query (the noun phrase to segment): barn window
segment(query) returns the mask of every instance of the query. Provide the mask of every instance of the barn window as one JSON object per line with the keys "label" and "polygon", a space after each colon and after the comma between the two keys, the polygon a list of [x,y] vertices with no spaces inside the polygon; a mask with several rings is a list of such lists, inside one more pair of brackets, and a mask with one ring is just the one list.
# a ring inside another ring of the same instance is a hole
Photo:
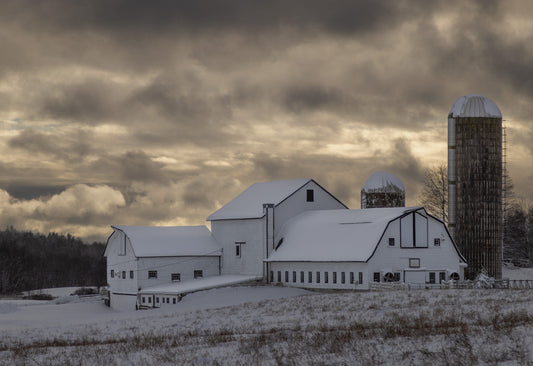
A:
{"label": "barn window", "polygon": [[305,278],[304,273],[304,271],[301,271],[300,274],[300,282],[303,283],[304,283],[304,276]]}
{"label": "barn window", "polygon": [[401,277],[401,276],[400,272],[395,272],[394,275],[394,280],[395,282],[399,282]]}
{"label": "barn window", "polygon": [[235,242],[235,251],[236,257],[241,257],[242,253],[242,245],[246,244],[244,243],[246,242]]}
{"label": "barn window", "polygon": [[431,284],[435,284],[436,282],[436,277],[435,272],[429,272],[429,283]]}
{"label": "barn window", "polygon": [[380,282],[380,276],[381,278],[380,272],[374,272],[374,282]]}
{"label": "barn window", "polygon": [[362,284],[363,282],[363,272],[359,272],[359,284]]}
{"label": "barn window", "polygon": [[130,271],[130,279],[134,279],[134,271]]}
{"label": "barn window", "polygon": [[341,272],[341,283],[344,284],[345,284],[345,272]]}
{"label": "barn window", "polygon": [[296,283],[297,281],[297,275],[296,271],[293,271],[293,283]]}
{"label": "barn window", "polygon": [[308,283],[312,283],[312,271],[309,271],[308,274]]}
{"label": "barn window", "polygon": [[420,268],[420,259],[418,258],[409,258],[409,267],[412,268]]}
{"label": "barn window", "polygon": [[148,297],[148,303],[151,303],[152,301],[152,297]]}
{"label": "barn window", "polygon": [[337,282],[337,272],[333,272],[333,283],[336,284]]}
{"label": "barn window", "polygon": [[276,282],[282,282],[281,277],[281,271],[277,271],[277,275],[278,281]]}
{"label": "barn window", "polygon": [[181,281],[181,274],[179,273],[172,273],[171,276],[171,281],[173,282],[177,282]]}
{"label": "barn window", "polygon": [[118,255],[122,256],[126,255],[126,242],[127,240],[126,235],[123,235],[124,240],[121,242],[119,251]]}
{"label": "barn window", "polygon": [[306,198],[307,202],[314,202],[314,190],[312,189],[307,189],[307,196]]}
{"label": "barn window", "polygon": [[318,270],[316,273],[316,283],[320,283],[320,273]]}
{"label": "barn window", "polygon": [[350,284],[354,284],[355,280],[355,277],[354,272],[350,272]]}
{"label": "barn window", "polygon": [[289,272],[287,271],[285,271],[285,282],[288,283],[289,281]]}
{"label": "barn window", "polygon": [[434,246],[440,246],[440,238],[434,238]]}
{"label": "barn window", "polygon": [[126,279],[126,271],[122,271],[122,278],[125,279]]}
{"label": "barn window", "polygon": [[329,281],[329,277],[328,279],[329,272],[326,271],[324,274],[324,283],[328,283]]}
{"label": "barn window", "polygon": [[157,271],[156,271],[150,270],[152,271],[148,271],[148,278],[157,278]]}
{"label": "barn window", "polygon": [[114,278],[114,271],[115,270],[111,269],[110,276],[112,278]]}
{"label": "barn window", "polygon": [[446,273],[444,272],[439,272],[439,283],[443,283],[441,282],[445,281],[446,277]]}
{"label": "barn window", "polygon": [[156,303],[159,303],[159,297],[156,297]]}
{"label": "barn window", "polygon": [[143,303],[147,302],[145,301],[145,297],[142,297],[142,303]]}
{"label": "barn window", "polygon": [[389,238],[389,246],[395,246],[395,238]]}
{"label": "barn window", "polygon": [[173,304],[176,304],[176,298],[173,298]]}
{"label": "barn window", "polygon": [[198,278],[202,278],[203,276],[203,270],[194,270],[193,274],[195,279]]}
{"label": "barn window", "polygon": [[274,282],[274,276],[273,271],[270,271],[270,282]]}

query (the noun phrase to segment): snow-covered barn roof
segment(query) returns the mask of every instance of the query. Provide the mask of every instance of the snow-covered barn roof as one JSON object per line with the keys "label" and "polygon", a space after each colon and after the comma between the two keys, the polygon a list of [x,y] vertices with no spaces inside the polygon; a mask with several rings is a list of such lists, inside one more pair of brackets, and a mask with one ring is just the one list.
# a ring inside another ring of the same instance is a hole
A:
{"label": "snow-covered barn roof", "polygon": [[474,95],[466,95],[459,98],[454,102],[450,111],[451,117],[478,117],[503,118],[500,110],[495,103],[485,96],[473,94]]}
{"label": "snow-covered barn roof", "polygon": [[212,236],[210,230],[205,226],[183,226],[161,227],[139,226],[130,226],[119,225],[111,227],[116,231],[122,231],[129,239],[136,257],[178,256],[216,256],[221,255],[221,249]]}
{"label": "snow-covered barn roof", "polygon": [[293,180],[285,180],[255,183],[253,184],[243,192],[218,210],[211,214],[206,221],[233,219],[243,219],[260,218],[264,216],[263,209],[263,204],[273,204],[276,206],[311,181],[318,185],[313,179],[295,179]]}
{"label": "snow-covered barn roof", "polygon": [[306,211],[287,222],[276,241],[283,240],[268,261],[367,261],[371,257],[379,242],[389,222],[407,213],[418,210],[425,210],[421,207],[399,207],[395,208],[377,208],[357,210],[326,210]]}
{"label": "snow-covered barn roof", "polygon": [[369,177],[363,186],[363,190],[367,192],[374,191],[380,191],[387,192],[393,186],[395,186],[402,191],[405,191],[404,185],[399,178],[392,174],[387,172],[376,172]]}

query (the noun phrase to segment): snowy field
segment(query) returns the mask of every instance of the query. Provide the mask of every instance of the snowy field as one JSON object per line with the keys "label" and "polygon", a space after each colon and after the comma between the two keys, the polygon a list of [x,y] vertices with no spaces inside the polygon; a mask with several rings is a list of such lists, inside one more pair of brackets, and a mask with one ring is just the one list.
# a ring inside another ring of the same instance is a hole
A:
{"label": "snowy field", "polygon": [[[465,365],[502,365],[533,364],[533,290],[418,290],[408,291],[320,293],[288,288],[265,286],[247,287],[243,286],[209,290],[188,295],[173,309],[157,309],[144,311],[118,312],[106,307],[97,297],[78,298],[74,296],[60,297],[53,301],[0,300],[0,365],[7,365],[261,365]],[[527,271],[515,270],[513,274],[525,280]],[[63,292],[56,292],[57,296],[68,295],[72,289]]]}

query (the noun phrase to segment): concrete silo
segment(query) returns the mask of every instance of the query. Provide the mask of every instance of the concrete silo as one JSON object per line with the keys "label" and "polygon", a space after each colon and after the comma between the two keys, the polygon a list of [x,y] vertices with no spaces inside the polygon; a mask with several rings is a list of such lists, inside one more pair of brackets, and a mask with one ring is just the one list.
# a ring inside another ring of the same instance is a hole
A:
{"label": "concrete silo", "polygon": [[448,173],[449,195],[449,227],[451,234],[468,264],[464,274],[466,278],[473,279],[481,270],[485,270],[489,276],[500,279],[502,272],[502,116],[498,107],[489,99],[480,95],[466,95],[457,99],[451,109],[448,119]]}
{"label": "concrete silo", "polygon": [[361,191],[361,209],[370,208],[393,207],[405,207],[405,190],[401,180],[394,175],[386,172],[376,172],[368,178]]}

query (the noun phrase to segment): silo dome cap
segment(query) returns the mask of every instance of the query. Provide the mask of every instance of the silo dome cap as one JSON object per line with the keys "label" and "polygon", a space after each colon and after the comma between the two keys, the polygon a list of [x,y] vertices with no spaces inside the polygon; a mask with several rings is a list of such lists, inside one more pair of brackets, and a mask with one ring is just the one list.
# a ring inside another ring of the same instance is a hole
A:
{"label": "silo dome cap", "polygon": [[376,172],[369,177],[363,186],[363,190],[367,192],[372,191],[380,190],[386,192],[388,192],[387,188],[391,189],[391,186],[395,186],[402,191],[405,191],[403,184],[399,178],[392,174],[387,172]]}
{"label": "silo dome cap", "polygon": [[466,95],[459,98],[453,103],[450,113],[450,117],[479,117],[502,118],[501,112],[497,105],[488,98],[481,95],[471,94],[473,95]]}

